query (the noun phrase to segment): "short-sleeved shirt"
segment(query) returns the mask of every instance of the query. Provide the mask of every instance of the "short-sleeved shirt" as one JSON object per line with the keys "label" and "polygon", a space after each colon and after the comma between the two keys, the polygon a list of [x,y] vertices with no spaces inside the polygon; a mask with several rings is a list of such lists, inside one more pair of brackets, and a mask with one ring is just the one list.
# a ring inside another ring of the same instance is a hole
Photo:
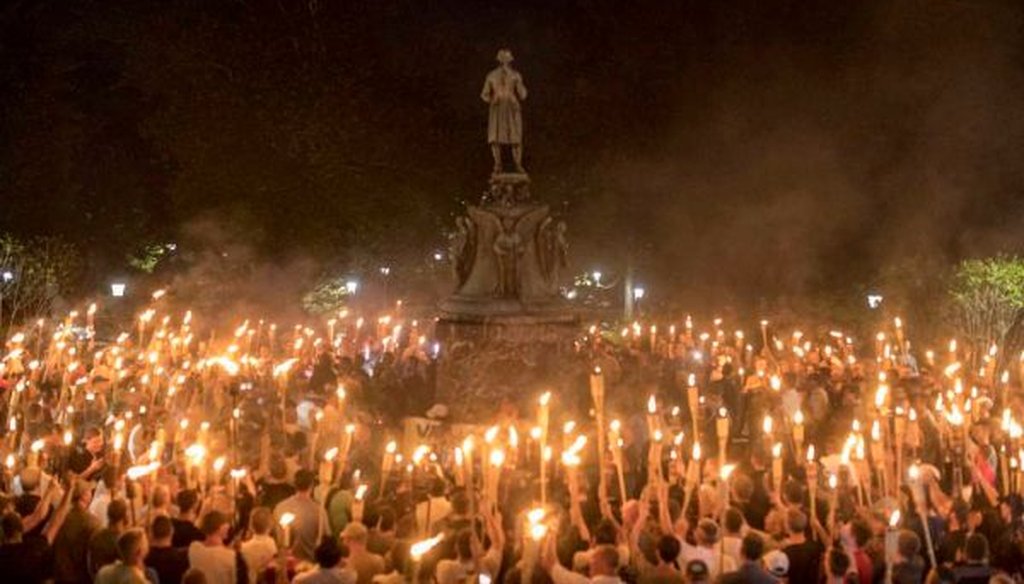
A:
{"label": "short-sleeved shirt", "polygon": [[786,554],[789,561],[789,567],[787,575],[790,582],[817,582],[819,577],[822,558],[825,550],[822,544],[814,540],[808,540],[802,543],[787,545],[781,550]]}

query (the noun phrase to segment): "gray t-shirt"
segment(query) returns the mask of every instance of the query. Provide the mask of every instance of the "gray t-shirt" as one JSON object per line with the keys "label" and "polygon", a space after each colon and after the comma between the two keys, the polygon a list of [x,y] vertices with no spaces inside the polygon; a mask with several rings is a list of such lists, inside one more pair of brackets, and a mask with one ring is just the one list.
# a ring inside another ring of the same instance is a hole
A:
{"label": "gray t-shirt", "polygon": [[315,561],[314,552],[321,538],[329,533],[329,525],[327,515],[322,506],[306,495],[296,494],[286,499],[277,505],[274,510],[274,516],[278,521],[284,513],[292,513],[296,516],[291,526],[291,548],[296,557],[311,562]]}

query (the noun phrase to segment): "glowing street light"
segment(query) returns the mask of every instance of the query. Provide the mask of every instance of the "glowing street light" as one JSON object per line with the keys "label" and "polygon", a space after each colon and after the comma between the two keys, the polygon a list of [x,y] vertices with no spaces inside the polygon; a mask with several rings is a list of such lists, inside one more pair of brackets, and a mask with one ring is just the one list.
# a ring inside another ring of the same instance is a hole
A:
{"label": "glowing street light", "polygon": [[645,297],[646,291],[643,287],[638,286],[634,287],[632,293],[634,301],[639,301]]}
{"label": "glowing street light", "polygon": [[111,284],[111,295],[114,297],[124,297],[126,290],[126,283],[116,282]]}
{"label": "glowing street light", "polygon": [[595,283],[595,285],[599,286],[601,282],[602,274],[600,271],[595,271],[592,273],[592,277]]}
{"label": "glowing street light", "polygon": [[355,280],[348,280],[345,284],[345,288],[348,294],[354,294],[358,291],[359,283]]}
{"label": "glowing street light", "polygon": [[2,279],[4,283],[8,283],[14,280],[14,275],[12,271],[8,270],[4,270],[2,273]]}

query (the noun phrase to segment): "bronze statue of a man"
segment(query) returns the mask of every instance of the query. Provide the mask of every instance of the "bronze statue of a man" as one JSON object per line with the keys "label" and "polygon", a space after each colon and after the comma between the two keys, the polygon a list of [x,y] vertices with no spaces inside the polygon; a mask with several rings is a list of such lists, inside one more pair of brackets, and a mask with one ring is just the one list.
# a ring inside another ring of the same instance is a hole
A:
{"label": "bronze statue of a man", "polygon": [[526,100],[527,92],[520,73],[511,68],[510,64],[513,59],[511,51],[507,49],[500,49],[497,55],[499,66],[490,72],[486,77],[481,96],[484,101],[490,104],[488,131],[488,140],[494,160],[494,174],[502,173],[501,146],[507,146],[511,148],[515,170],[520,173],[525,173],[522,164],[522,125],[520,101]]}

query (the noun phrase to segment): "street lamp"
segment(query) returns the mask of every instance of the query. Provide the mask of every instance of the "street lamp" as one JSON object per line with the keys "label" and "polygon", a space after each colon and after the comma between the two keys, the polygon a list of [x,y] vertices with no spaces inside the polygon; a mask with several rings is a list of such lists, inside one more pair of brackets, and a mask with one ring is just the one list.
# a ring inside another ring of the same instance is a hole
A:
{"label": "street lamp", "polygon": [[646,293],[645,288],[636,286],[638,287],[634,287],[632,292],[634,301],[638,301],[644,298]]}
{"label": "street lamp", "polygon": [[2,279],[4,283],[8,283],[10,282],[14,279],[14,275],[12,271],[8,270],[6,270],[2,272]]}
{"label": "street lamp", "polygon": [[124,297],[126,290],[126,283],[116,282],[110,285],[111,291],[111,295],[114,297]]}
{"label": "street lamp", "polygon": [[602,277],[602,273],[599,271],[595,271],[592,273],[592,277],[595,283],[595,285],[600,286],[600,282]]}
{"label": "street lamp", "polygon": [[348,294],[352,295],[356,293],[360,284],[355,280],[348,280],[345,284],[345,288]]}
{"label": "street lamp", "polygon": [[379,268],[379,270],[381,275],[386,277],[390,274],[391,268],[388,266],[383,266]]}

